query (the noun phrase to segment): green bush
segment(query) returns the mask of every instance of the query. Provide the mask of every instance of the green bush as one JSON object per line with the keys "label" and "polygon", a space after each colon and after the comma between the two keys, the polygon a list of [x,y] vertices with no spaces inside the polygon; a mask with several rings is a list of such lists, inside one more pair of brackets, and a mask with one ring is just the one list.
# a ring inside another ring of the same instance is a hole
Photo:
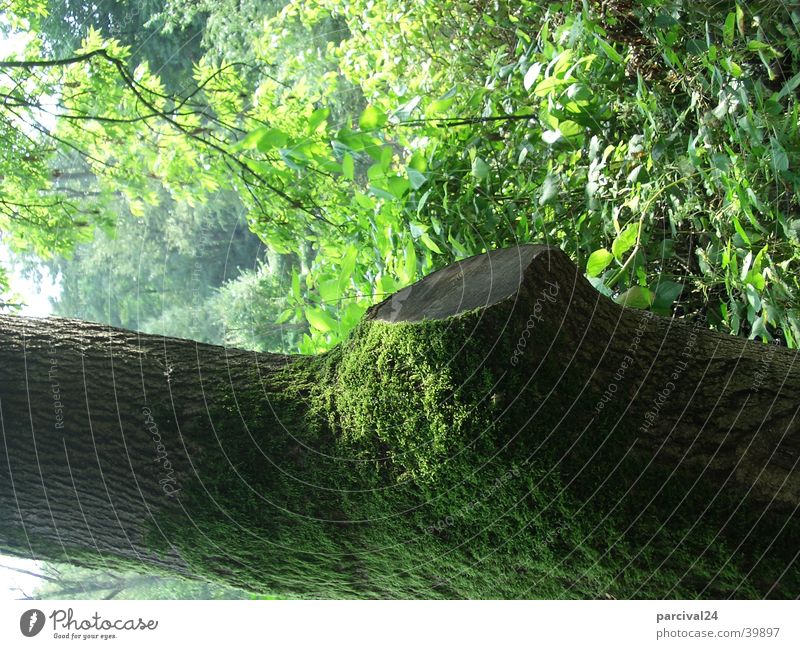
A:
{"label": "green bush", "polygon": [[[336,19],[347,23],[350,36],[327,48],[327,63],[335,78],[360,89],[369,107],[347,123],[318,122],[302,142],[332,143],[325,154],[331,178],[313,180],[304,161],[291,172],[312,182],[333,227],[311,225],[317,256],[301,287],[311,329],[302,350],[321,350],[339,341],[356,319],[347,311],[342,322],[341,298],[362,308],[385,294],[454,259],[516,242],[546,242],[566,249],[600,291],[630,306],[688,319],[702,315],[719,331],[795,346],[799,335],[797,274],[798,234],[798,110],[800,5],[660,2],[630,3],[474,3],[451,1],[422,9],[417,2],[291,2],[262,37],[274,40],[280,26],[296,20],[312,28],[316,21]],[[256,133],[253,147],[268,149],[276,128],[285,129],[290,147],[319,115],[318,111]],[[325,106],[326,90],[293,76],[292,101]],[[282,237],[276,228],[258,223],[255,230],[268,242]]]}

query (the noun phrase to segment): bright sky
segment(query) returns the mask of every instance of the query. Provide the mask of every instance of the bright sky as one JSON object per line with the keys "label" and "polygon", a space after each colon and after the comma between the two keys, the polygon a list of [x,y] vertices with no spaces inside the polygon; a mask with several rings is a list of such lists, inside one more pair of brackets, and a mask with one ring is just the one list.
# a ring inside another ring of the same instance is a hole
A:
{"label": "bright sky", "polygon": [[42,580],[37,577],[17,571],[22,570],[38,574],[42,572],[42,567],[35,561],[0,555],[0,600],[9,600],[20,599],[31,596],[33,592]]}
{"label": "bright sky", "polygon": [[45,272],[42,279],[42,283],[38,285],[33,281],[20,276],[12,271],[10,275],[10,283],[13,291],[21,296],[25,305],[18,314],[36,317],[45,317],[52,314],[52,307],[49,298],[58,296],[60,292],[60,286],[54,282],[49,273]]}
{"label": "bright sky", "polygon": [[45,317],[52,314],[52,308],[49,298],[56,298],[60,292],[59,278],[54,279],[46,269],[42,269],[42,281],[39,285],[31,279],[25,278],[13,265],[8,250],[0,241],[0,265],[8,272],[11,291],[13,295],[7,297],[8,301],[20,302],[26,305],[20,310],[19,315],[38,317]]}

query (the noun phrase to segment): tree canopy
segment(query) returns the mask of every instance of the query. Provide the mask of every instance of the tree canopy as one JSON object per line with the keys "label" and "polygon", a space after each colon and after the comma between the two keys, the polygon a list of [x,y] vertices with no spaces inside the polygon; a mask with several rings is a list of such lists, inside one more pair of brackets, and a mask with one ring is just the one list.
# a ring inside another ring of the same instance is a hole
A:
{"label": "tree canopy", "polygon": [[[522,2],[512,6],[449,2],[446,8],[394,2],[348,3],[329,0],[233,7],[172,2],[160,9],[139,2],[134,16],[124,3],[103,4],[93,15],[71,4],[16,2],[6,9],[5,29],[29,35],[22,59],[0,63],[2,83],[4,241],[17,248],[62,255],[113,220],[107,204],[119,196],[138,218],[167,199],[197,206],[222,191],[238,196],[250,227],[273,252],[301,252],[306,264],[293,283],[293,303],[280,317],[309,325],[300,349],[323,350],[343,339],[370,303],[451,260],[512,242],[542,240],[558,244],[582,264],[598,289],[632,306],[688,318],[707,313],[711,327],[766,341],[776,338],[792,348],[799,333],[796,301],[797,199],[797,11],[792,4],[645,2],[638,5]],[[159,51],[191,25],[205,35],[188,84],[165,83]],[[168,33],[147,40],[160,45],[141,47],[116,14]],[[53,29],[54,20],[69,15],[69,35]],[[82,43],[68,52],[82,26]]]}

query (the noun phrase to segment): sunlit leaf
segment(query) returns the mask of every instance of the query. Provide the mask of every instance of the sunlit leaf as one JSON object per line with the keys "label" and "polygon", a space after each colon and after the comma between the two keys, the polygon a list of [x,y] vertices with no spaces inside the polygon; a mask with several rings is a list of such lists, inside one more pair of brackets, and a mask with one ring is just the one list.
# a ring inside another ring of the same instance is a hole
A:
{"label": "sunlit leaf", "polygon": [[284,147],[288,142],[288,135],[276,128],[269,128],[263,131],[257,141],[257,147],[259,151],[266,152],[272,149]]}
{"label": "sunlit leaf", "polygon": [[314,133],[321,124],[325,122],[331,111],[327,108],[322,108],[314,111],[309,118],[308,123],[309,132]]}
{"label": "sunlit leaf", "polygon": [[372,130],[384,125],[387,120],[387,116],[380,110],[373,106],[368,106],[361,114],[359,120],[359,126],[361,130]]}
{"label": "sunlit leaf", "polygon": [[327,313],[322,308],[307,307],[305,310],[305,316],[309,324],[315,329],[321,332],[328,332],[337,328],[337,322]]}
{"label": "sunlit leaf", "polygon": [[354,160],[351,154],[347,153],[343,156],[342,169],[342,173],[344,177],[350,180],[354,180]]}
{"label": "sunlit leaf", "polygon": [[625,253],[635,245],[639,230],[639,222],[630,223],[623,228],[612,243],[612,253],[619,261],[624,253]]}
{"label": "sunlit leaf", "polygon": [[548,173],[542,185],[541,194],[539,200],[539,205],[545,205],[552,201],[557,195],[559,190],[558,185],[558,181],[556,177]]}
{"label": "sunlit leaf", "polygon": [[490,170],[488,164],[480,157],[476,156],[472,163],[471,171],[472,175],[481,180],[486,179],[489,175]]}
{"label": "sunlit leaf", "polygon": [[428,234],[423,233],[420,238],[423,244],[430,250],[438,254],[442,254],[442,252],[438,245],[432,240]]}
{"label": "sunlit leaf", "polygon": [[589,277],[597,277],[609,265],[614,258],[613,254],[604,248],[601,248],[591,253],[587,262],[586,271]]}

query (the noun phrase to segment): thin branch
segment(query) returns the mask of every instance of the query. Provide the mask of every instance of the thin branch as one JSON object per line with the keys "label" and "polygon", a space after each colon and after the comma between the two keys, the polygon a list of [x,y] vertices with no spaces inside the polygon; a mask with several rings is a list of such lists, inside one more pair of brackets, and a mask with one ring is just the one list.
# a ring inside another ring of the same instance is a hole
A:
{"label": "thin branch", "polygon": [[508,115],[500,115],[484,117],[460,118],[440,118],[418,119],[398,122],[392,126],[416,126],[431,123],[436,127],[441,128],[455,126],[462,126],[503,121],[528,120],[537,118],[537,114],[512,114]]}
{"label": "thin branch", "polygon": [[87,52],[76,56],[59,59],[19,61],[0,61],[0,69],[5,68],[31,69],[67,66],[73,64],[86,61],[99,56],[109,58],[110,56],[105,48]]}
{"label": "thin branch", "polygon": [[[78,55],[61,59],[22,61],[0,61],[0,69],[7,68],[33,69],[66,66],[98,58],[104,59],[114,66],[123,82],[133,93],[137,100],[155,115],[161,118],[185,136],[215,151],[238,167],[243,174],[251,175],[261,185],[278,196],[293,208],[303,211],[316,219],[320,219],[331,225],[336,225],[322,215],[322,208],[316,204],[311,208],[292,197],[283,189],[271,183],[262,175],[254,170],[248,163],[218,144],[197,134],[194,129],[181,124],[172,112],[159,109],[146,95],[163,96],[139,83],[129,72],[124,61],[110,54],[107,49],[101,48]],[[31,125],[41,132],[82,153],[75,145],[60,140],[37,122]]]}

